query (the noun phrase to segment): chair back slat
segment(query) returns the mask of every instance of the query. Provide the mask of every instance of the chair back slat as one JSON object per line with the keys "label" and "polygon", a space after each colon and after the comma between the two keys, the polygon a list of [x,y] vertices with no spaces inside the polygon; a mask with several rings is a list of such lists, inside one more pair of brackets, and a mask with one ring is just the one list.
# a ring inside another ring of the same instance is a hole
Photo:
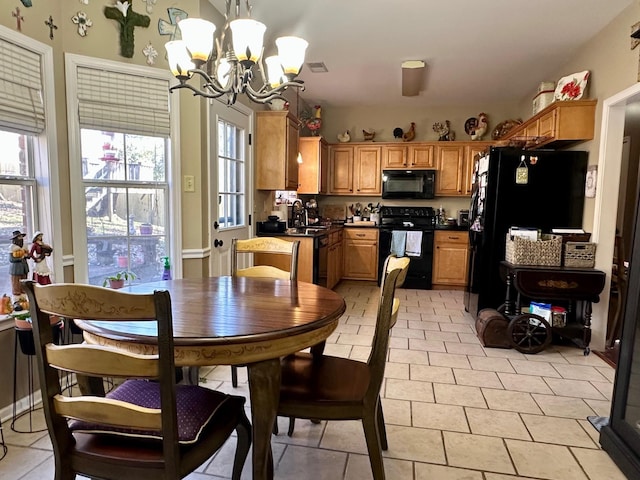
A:
{"label": "chair back slat", "polygon": [[60,346],[52,344],[46,344],[46,360],[54,368],[78,374],[100,377],[157,378],[159,374],[158,355],[143,355],[131,353],[116,352],[110,348],[96,345],[78,344]]}
{"label": "chair back slat", "polygon": [[128,429],[151,430],[162,431],[162,410],[142,407],[111,399],[91,396],[71,397],[66,397],[62,395],[55,395],[54,402],[56,413],[67,418]]}
{"label": "chair back slat", "polygon": [[[257,237],[249,239],[233,239],[231,249],[231,275],[235,276],[275,278],[297,280],[299,240],[289,241],[274,237]],[[246,254],[270,254],[289,257],[289,262],[288,271],[269,265],[258,265],[245,268],[239,268],[239,262],[240,256]]]}

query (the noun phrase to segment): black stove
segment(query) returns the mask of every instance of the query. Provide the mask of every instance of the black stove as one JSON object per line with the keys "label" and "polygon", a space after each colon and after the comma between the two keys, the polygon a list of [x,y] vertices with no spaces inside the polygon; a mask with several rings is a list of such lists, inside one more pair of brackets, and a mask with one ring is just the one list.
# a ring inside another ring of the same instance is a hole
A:
{"label": "black stove", "polygon": [[[408,273],[403,288],[432,289],[432,272],[434,233],[436,222],[435,210],[431,207],[413,207],[383,206],[380,211],[379,262],[379,279],[382,279],[382,270],[386,257],[391,253],[402,253],[410,258]],[[419,252],[411,251],[394,251],[403,240],[411,237],[415,240],[417,234],[419,239],[413,244],[420,244]]]}

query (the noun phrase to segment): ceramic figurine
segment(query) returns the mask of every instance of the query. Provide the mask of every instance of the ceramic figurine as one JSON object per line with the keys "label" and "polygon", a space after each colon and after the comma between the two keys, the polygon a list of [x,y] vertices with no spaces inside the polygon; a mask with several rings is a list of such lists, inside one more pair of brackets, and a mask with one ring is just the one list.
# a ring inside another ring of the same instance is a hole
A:
{"label": "ceramic figurine", "polygon": [[349,142],[350,140],[351,139],[349,130],[347,130],[343,133],[341,133],[337,134],[337,138],[340,142],[345,143]]}
{"label": "ceramic figurine", "polygon": [[363,132],[363,136],[365,141],[373,141],[375,136],[375,131],[368,131],[363,129],[362,132]]}
{"label": "ceramic figurine", "polygon": [[450,123],[447,119],[444,124],[437,122],[433,125],[433,129],[439,136],[438,141],[451,141],[455,140],[455,133],[450,130]]}
{"label": "ceramic figurine", "polygon": [[46,285],[51,284],[51,272],[46,259],[52,254],[52,247],[49,245],[43,242],[43,232],[37,231],[34,235],[29,255],[34,262],[35,263],[33,277],[34,281],[42,285]]}
{"label": "ceramic figurine", "polygon": [[488,116],[484,113],[480,113],[477,118],[473,117],[466,120],[465,125],[465,132],[471,136],[471,140],[482,140],[483,135],[485,134],[488,128]]}
{"label": "ceramic figurine", "polygon": [[404,142],[412,141],[415,137],[415,123],[411,121],[410,127],[408,131],[403,133],[402,138]]}
{"label": "ceramic figurine", "polygon": [[20,230],[15,230],[12,235],[9,256],[10,265],[9,272],[11,277],[12,295],[12,301],[15,303],[27,298],[21,284],[21,280],[26,279],[29,271],[29,267],[27,261],[29,257],[29,252],[24,246],[24,238],[26,234],[20,232]]}

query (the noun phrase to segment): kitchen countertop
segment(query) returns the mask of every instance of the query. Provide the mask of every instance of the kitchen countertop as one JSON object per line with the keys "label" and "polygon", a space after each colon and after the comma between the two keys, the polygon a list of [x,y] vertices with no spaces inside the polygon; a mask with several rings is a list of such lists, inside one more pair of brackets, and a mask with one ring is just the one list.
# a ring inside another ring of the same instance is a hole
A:
{"label": "kitchen countertop", "polygon": [[277,236],[306,237],[320,237],[328,235],[330,233],[342,228],[342,226],[336,226],[334,225],[329,227],[317,226],[313,226],[289,228],[283,232],[265,233],[257,233],[257,236]]}
{"label": "kitchen countertop", "polygon": [[468,231],[469,227],[467,226],[453,225],[436,225],[435,229],[438,230],[443,230],[462,231]]}

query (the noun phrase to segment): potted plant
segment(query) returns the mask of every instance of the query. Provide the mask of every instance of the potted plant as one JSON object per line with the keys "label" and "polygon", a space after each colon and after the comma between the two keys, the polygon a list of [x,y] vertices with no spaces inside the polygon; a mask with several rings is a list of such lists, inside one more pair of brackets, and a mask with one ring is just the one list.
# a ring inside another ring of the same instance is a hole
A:
{"label": "potted plant", "polygon": [[112,275],[105,277],[103,283],[103,287],[107,287],[107,283],[111,289],[118,289],[123,287],[125,281],[133,280],[137,277],[133,272],[126,270],[122,270]]}

